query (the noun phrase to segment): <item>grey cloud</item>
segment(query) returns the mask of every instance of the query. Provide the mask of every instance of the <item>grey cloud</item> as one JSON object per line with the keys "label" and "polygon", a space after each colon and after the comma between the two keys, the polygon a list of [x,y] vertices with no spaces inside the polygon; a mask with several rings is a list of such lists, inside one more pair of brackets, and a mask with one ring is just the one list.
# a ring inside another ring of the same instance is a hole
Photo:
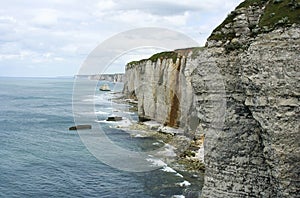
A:
{"label": "grey cloud", "polygon": [[[237,5],[237,3],[243,0],[233,0],[224,2],[223,0],[213,0],[215,1],[207,0],[192,0],[182,1],[160,0],[161,1],[155,0],[142,0],[138,1],[134,0],[120,0],[118,1],[114,0],[114,5],[115,5],[112,9],[125,11],[132,10],[137,10],[146,12],[155,15],[165,16],[180,15],[186,12],[216,12],[224,10],[233,5]],[[98,4],[101,6],[101,3]]]}
{"label": "grey cloud", "polygon": [[[54,57],[62,57],[72,63],[73,67],[78,67],[83,60],[84,56],[100,43],[111,36],[122,31],[139,27],[166,27],[172,29],[180,30],[189,35],[195,35],[196,40],[201,37],[194,33],[201,29],[202,24],[205,24],[207,35],[213,28],[211,23],[212,19],[212,15],[217,15],[222,12],[225,17],[230,10],[232,5],[237,5],[241,0],[233,0],[225,2],[221,0],[188,0],[184,1],[158,0],[124,0],[114,1],[114,5],[101,8],[100,0],[88,0],[84,1],[76,0],[45,0],[41,1],[31,0],[21,1],[17,0],[1,1],[0,16],[0,53],[10,55],[19,55],[23,52],[31,52],[37,57],[42,56],[48,53],[52,53]],[[31,65],[31,61],[30,57],[22,62],[19,67],[23,67],[23,65]],[[19,64],[18,60],[11,57],[10,65]],[[0,61],[0,66],[9,63]],[[72,50],[71,46],[76,46],[76,50]],[[156,35],[158,40],[160,39],[160,35]],[[48,13],[44,11],[49,9]],[[221,17],[216,17],[221,20]]]}

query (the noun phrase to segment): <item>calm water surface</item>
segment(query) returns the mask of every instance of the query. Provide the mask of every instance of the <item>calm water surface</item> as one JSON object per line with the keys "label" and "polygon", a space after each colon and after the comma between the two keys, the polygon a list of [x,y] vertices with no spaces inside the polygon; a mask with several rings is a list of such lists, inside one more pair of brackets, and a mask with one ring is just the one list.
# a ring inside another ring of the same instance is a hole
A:
{"label": "calm water surface", "polygon": [[[68,128],[74,124],[72,113],[72,99],[73,79],[69,78],[7,78],[1,77],[0,82],[0,177],[0,197],[109,197],[113,198],[120,197],[135,197],[139,198],[156,197],[170,197],[183,194],[188,190],[175,184],[183,180],[172,173],[160,170],[144,173],[134,173],[122,171],[108,166],[95,158],[82,143],[76,131],[69,131]],[[150,144],[146,140],[133,139],[121,130],[111,128],[105,123],[112,139],[120,139],[123,144],[138,150]],[[99,112],[99,120],[104,119],[112,110],[108,107],[106,112]],[[111,103],[103,103],[108,105]]]}

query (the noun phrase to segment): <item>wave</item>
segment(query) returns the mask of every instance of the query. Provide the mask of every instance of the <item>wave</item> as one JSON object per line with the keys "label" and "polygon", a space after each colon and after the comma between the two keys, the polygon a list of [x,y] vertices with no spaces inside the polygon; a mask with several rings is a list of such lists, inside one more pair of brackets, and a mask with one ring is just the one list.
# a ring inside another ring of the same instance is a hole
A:
{"label": "wave", "polygon": [[94,113],[97,115],[106,115],[110,114],[110,113],[102,111],[95,111]]}
{"label": "wave", "polygon": [[191,185],[191,183],[186,180],[182,181],[184,182],[178,183],[176,184],[181,187],[186,187]]}

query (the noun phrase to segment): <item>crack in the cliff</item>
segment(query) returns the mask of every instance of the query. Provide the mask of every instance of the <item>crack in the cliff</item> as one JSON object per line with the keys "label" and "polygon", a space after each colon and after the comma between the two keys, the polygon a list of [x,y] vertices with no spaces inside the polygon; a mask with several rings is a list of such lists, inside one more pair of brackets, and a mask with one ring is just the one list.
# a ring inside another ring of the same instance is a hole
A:
{"label": "crack in the cliff", "polygon": [[[175,75],[174,77],[175,83],[174,88],[175,89],[171,90],[171,108],[169,114],[169,120],[168,125],[172,127],[177,127],[180,125],[179,121],[177,121],[179,114],[180,107],[180,103],[179,99],[177,95],[179,94],[178,91],[179,76],[179,72],[181,68],[181,57],[179,57],[178,64],[173,71],[175,71]],[[175,64],[174,64],[175,66],[177,65]]]}

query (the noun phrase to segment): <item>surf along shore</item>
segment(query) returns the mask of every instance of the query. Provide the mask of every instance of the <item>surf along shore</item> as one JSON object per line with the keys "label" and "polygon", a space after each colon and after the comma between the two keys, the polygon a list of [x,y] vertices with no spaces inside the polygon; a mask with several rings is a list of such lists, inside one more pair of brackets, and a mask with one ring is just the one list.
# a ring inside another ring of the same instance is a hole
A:
{"label": "surf along shore", "polygon": [[[196,139],[191,139],[183,135],[183,130],[179,128],[174,128],[166,126],[153,120],[150,120],[142,122],[134,119],[123,118],[123,121],[115,122],[115,127],[129,132],[132,138],[151,138],[156,140],[155,145],[161,148],[153,157],[158,160],[152,163],[159,164],[162,168],[163,171],[176,173],[184,179],[184,182],[178,185],[185,186],[193,185],[202,188],[204,181],[205,166],[204,165],[204,135]],[[121,93],[114,93],[113,95],[112,102],[122,104],[128,105],[128,111],[137,114],[137,101],[125,98]]]}

